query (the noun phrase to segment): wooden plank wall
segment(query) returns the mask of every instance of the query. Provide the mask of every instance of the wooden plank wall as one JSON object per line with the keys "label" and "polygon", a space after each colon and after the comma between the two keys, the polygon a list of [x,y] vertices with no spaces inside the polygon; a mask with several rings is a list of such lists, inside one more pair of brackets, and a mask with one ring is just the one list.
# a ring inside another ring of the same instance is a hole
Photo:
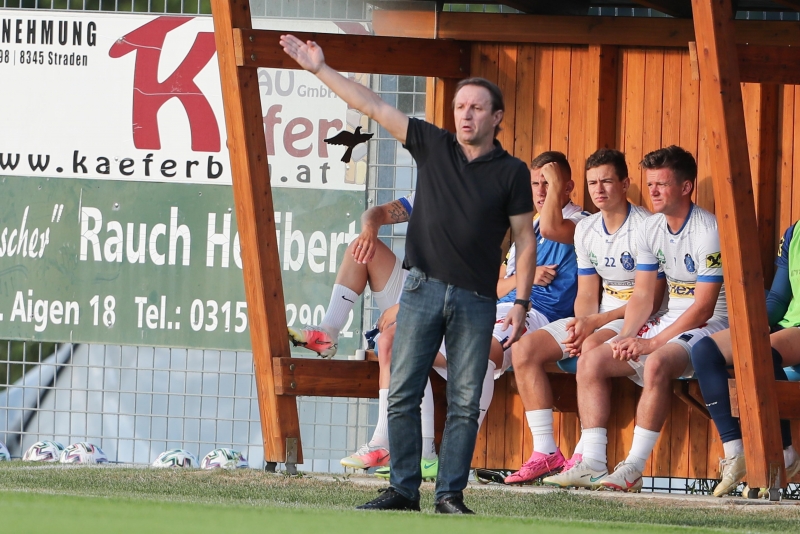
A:
{"label": "wooden plank wall", "polygon": [[[576,185],[573,200],[591,211],[596,211],[585,191],[584,158],[603,145],[625,151],[631,178],[630,201],[650,207],[644,174],[638,165],[645,153],[675,143],[695,154],[699,169],[694,201],[713,212],[714,200],[700,96],[700,81],[693,79],[688,50],[673,48],[627,48],[551,45],[474,43],[470,74],[496,81],[505,94],[506,109],[500,141],[507,150],[527,162],[544,150],[559,150],[568,155]],[[774,256],[781,233],[800,216],[800,88],[743,84],[744,104],[761,242],[757,248],[762,256],[767,288],[773,272]],[[715,427],[705,416],[673,395],[670,413],[644,475],[696,478],[716,478],[722,449]],[[496,468],[517,468],[531,453],[533,443],[511,372],[496,381],[494,400],[479,434],[472,465]],[[614,382],[615,407],[609,429],[609,469],[624,459],[631,444],[639,388],[625,378]],[[563,453],[571,454],[581,432],[576,413],[555,413],[554,429]],[[796,443],[800,443],[800,423],[794,427]]]}

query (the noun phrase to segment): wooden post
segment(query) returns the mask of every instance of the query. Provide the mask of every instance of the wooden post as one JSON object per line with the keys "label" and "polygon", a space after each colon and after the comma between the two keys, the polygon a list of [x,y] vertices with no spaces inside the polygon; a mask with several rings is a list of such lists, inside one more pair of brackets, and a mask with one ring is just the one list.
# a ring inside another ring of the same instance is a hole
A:
{"label": "wooden post", "polygon": [[302,460],[298,415],[295,397],[276,395],[272,358],[290,357],[285,320],[285,309],[265,139],[257,71],[257,67],[237,67],[234,51],[234,28],[251,29],[249,0],[211,0],[230,155],[236,215],[241,244],[244,279],[263,439],[265,460],[274,471],[275,462],[285,462],[290,473]]}
{"label": "wooden post", "polygon": [[738,397],[749,483],[751,487],[780,488],[786,480],[780,438],[776,395],[772,368],[760,258],[757,253],[758,231],[756,221],[745,130],[744,114],[730,0],[693,0],[694,21],[701,80],[701,96],[704,108],[713,184],[717,210],[734,357],[734,366],[740,393]]}

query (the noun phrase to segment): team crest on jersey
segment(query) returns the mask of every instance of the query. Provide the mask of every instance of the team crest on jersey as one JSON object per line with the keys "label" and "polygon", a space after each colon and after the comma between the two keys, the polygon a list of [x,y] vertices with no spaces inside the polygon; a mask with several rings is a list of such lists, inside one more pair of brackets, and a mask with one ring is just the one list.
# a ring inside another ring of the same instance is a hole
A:
{"label": "team crest on jersey", "polygon": [[721,268],[722,266],[721,259],[721,255],[720,251],[715,253],[709,254],[706,257],[706,268]]}
{"label": "team crest on jersey", "polygon": [[666,264],[665,256],[662,250],[660,249],[659,249],[656,254],[657,260],[660,266],[662,266]]}
{"label": "team crest on jersey", "polygon": [[591,264],[596,267],[598,266],[598,261],[596,255],[592,252],[590,251],[589,255],[589,259]]}
{"label": "team crest on jersey", "polygon": [[696,273],[696,268],[695,263],[693,259],[690,254],[687,253],[684,258],[684,263],[686,268],[688,272],[692,273]]}
{"label": "team crest on jersey", "polygon": [[624,251],[620,257],[620,261],[623,268],[627,271],[633,271],[635,268],[635,263],[634,259],[629,251]]}

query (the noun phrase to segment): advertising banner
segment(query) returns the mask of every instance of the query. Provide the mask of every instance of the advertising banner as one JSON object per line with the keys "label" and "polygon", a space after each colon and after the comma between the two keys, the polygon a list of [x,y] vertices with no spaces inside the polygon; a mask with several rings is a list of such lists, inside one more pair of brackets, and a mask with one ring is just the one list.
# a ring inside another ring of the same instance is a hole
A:
{"label": "advertising banner", "polygon": [[[36,176],[192,184],[231,185],[223,107],[211,17],[130,15],[55,11],[28,11],[0,9],[0,102],[0,175]],[[259,69],[259,81],[272,187],[365,190],[366,145],[356,146],[350,164],[340,161],[347,147],[329,145],[323,141],[341,131],[367,127],[366,117],[350,109],[312,74],[299,70]],[[342,29],[333,22],[256,19],[255,28],[342,33]]]}
{"label": "advertising banner", "polygon": [[[0,177],[0,197],[4,198],[0,218],[0,338],[40,341],[79,342],[233,350],[250,350],[250,334],[241,267],[241,253],[230,188],[111,181],[50,179],[35,177]],[[359,192],[285,189],[275,190],[276,233],[284,282],[287,322],[294,326],[319,323],[325,312],[336,271],[349,241],[353,240],[365,198]],[[355,307],[340,338],[340,354],[353,354],[360,342],[361,312]]]}
{"label": "advertising banner", "polygon": [[[85,342],[249,351],[250,342],[223,109],[212,18],[0,9],[0,178],[0,339]],[[259,69],[259,79],[288,325],[318,324],[324,315],[337,267],[348,244],[358,233],[365,200],[367,144],[355,146],[350,163],[341,161],[346,148],[323,141],[343,130],[367,129],[367,118],[351,109],[309,73],[298,70]],[[336,33],[365,31],[358,23],[254,19],[254,28]],[[340,340],[340,354],[352,354],[360,344],[361,307],[358,303]],[[348,75],[362,83],[369,83],[367,75]]]}

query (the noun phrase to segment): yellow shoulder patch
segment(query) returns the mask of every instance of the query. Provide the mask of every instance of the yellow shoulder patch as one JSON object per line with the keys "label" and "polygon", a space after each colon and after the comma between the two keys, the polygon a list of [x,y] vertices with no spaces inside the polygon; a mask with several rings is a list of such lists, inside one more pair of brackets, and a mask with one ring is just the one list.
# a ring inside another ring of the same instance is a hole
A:
{"label": "yellow shoulder patch", "polygon": [[706,268],[721,268],[722,266],[721,259],[721,255],[720,251],[715,253],[709,254],[706,257]]}

